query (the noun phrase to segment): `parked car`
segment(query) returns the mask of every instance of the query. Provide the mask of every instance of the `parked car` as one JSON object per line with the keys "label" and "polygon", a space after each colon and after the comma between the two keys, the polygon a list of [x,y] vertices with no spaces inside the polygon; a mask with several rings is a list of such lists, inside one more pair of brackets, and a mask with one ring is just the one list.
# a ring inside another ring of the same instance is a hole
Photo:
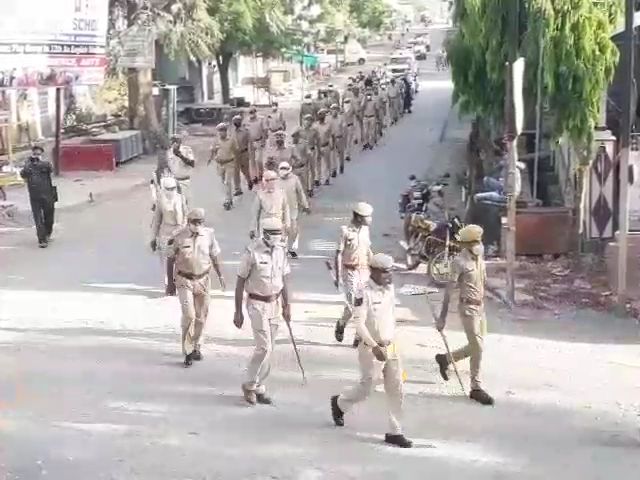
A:
{"label": "parked car", "polygon": [[418,43],[416,43],[413,47],[413,53],[417,61],[418,60],[426,60],[427,58],[427,50],[425,45]]}
{"label": "parked car", "polygon": [[406,74],[411,73],[412,69],[411,61],[413,60],[413,56],[408,56],[404,53],[399,55],[392,55],[387,63],[387,70],[389,75],[393,76]]}

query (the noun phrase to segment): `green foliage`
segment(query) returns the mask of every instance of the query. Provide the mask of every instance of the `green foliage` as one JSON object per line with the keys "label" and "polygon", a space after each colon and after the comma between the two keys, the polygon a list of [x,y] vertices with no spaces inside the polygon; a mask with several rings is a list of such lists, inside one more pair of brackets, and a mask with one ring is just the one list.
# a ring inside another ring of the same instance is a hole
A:
{"label": "green foliage", "polygon": [[387,19],[390,15],[390,10],[384,0],[349,0],[348,5],[348,9],[350,17],[353,23],[360,28],[369,30],[373,32],[377,32],[381,31],[385,24]]}
{"label": "green foliage", "polygon": [[588,0],[520,0],[519,37],[514,41],[509,27],[510,9],[518,3],[513,0],[457,0],[454,14],[459,28],[457,34],[447,43],[454,85],[454,98],[464,112],[473,113],[498,122],[502,121],[505,90],[505,64],[510,58],[510,49],[515,48],[526,60],[525,92],[530,99],[536,90],[536,74],[538,63],[540,34],[544,45],[543,70],[543,97],[550,107],[555,122],[554,133],[558,136],[567,133],[576,144],[588,145],[598,116],[601,94],[613,77],[619,54],[609,37],[620,14],[620,0],[598,3]]}

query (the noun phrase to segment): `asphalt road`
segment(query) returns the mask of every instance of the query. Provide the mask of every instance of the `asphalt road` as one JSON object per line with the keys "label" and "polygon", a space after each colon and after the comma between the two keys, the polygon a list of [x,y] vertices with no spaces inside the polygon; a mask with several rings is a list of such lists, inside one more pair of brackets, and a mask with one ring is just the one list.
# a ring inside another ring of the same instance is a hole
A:
{"label": "asphalt road", "polygon": [[[176,299],[162,296],[160,264],[148,249],[150,204],[147,188],[105,203],[60,214],[55,243],[45,250],[38,250],[31,231],[15,232],[0,244],[0,479],[133,479],[156,480],[250,479],[380,479],[467,478],[569,479],[634,478],[640,468],[638,432],[639,361],[637,328],[629,323],[579,311],[572,317],[553,318],[524,312],[516,318],[490,304],[484,373],[486,388],[497,397],[496,408],[481,407],[460,396],[457,385],[441,381],[432,358],[442,348],[422,297],[399,297],[400,338],[407,373],[404,426],[417,447],[408,451],[385,447],[381,440],[387,426],[383,394],[376,394],[346,418],[346,428],[334,428],[329,413],[329,397],[357,380],[357,362],[354,350],[333,340],[333,325],[341,310],[341,300],[333,288],[323,261],[333,255],[339,226],[348,221],[350,205],[362,199],[374,205],[373,248],[401,257],[397,243],[402,228],[396,213],[397,197],[411,173],[440,173],[459,157],[464,147],[440,142],[449,117],[451,87],[445,73],[436,73],[426,65],[414,114],[403,119],[376,150],[359,154],[341,177],[312,201],[312,215],[302,220],[301,258],[292,265],[294,327],[309,380],[303,387],[291,347],[283,331],[277,345],[270,389],[276,403],[271,407],[248,407],[240,397],[240,382],[253,345],[249,328],[239,331],[232,326],[232,283],[249,225],[250,196],[246,193],[232,212],[222,211],[222,190],[213,168],[200,167],[195,185],[196,204],[203,206],[221,244],[228,291],[214,290],[202,362],[187,370],[182,367],[179,342],[179,307]],[[448,332],[452,345],[462,344],[463,336],[454,311]],[[425,283],[421,274],[397,273],[396,286]],[[193,139],[197,155],[204,155],[204,139]],[[461,373],[468,379],[468,363],[460,364]]]}

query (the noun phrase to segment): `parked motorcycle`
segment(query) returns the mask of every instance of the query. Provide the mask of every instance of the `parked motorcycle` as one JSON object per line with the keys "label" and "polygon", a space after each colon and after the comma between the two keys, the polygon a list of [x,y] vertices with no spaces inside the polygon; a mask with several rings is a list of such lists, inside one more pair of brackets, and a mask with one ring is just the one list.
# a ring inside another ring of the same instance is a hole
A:
{"label": "parked motorcycle", "polygon": [[458,215],[444,222],[435,223],[421,216],[414,216],[412,220],[412,236],[407,243],[406,258],[407,270],[414,270],[422,263],[427,264],[429,275],[434,283],[439,286],[445,285],[449,281],[451,270],[451,262],[453,258],[460,250],[458,243],[458,232],[464,226]]}
{"label": "parked motorcycle", "polygon": [[448,183],[449,174],[445,174],[442,178],[435,182],[431,183],[424,181],[418,181],[414,174],[409,177],[410,183],[409,188],[400,194],[399,207],[400,218],[404,220],[403,230],[405,241],[408,243],[412,235],[412,219],[418,216],[435,221],[441,220],[441,217],[433,218],[429,210],[429,204],[434,196],[443,196],[443,189]]}

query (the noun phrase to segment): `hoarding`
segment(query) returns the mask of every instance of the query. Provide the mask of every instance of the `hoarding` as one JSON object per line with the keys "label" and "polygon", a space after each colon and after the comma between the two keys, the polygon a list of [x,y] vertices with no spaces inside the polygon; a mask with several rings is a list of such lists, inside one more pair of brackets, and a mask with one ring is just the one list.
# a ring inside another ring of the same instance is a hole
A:
{"label": "hoarding", "polygon": [[108,23],[108,0],[0,0],[2,15],[0,15],[0,86],[12,87],[81,84],[98,84],[103,81],[105,69],[107,65],[106,46]]}

